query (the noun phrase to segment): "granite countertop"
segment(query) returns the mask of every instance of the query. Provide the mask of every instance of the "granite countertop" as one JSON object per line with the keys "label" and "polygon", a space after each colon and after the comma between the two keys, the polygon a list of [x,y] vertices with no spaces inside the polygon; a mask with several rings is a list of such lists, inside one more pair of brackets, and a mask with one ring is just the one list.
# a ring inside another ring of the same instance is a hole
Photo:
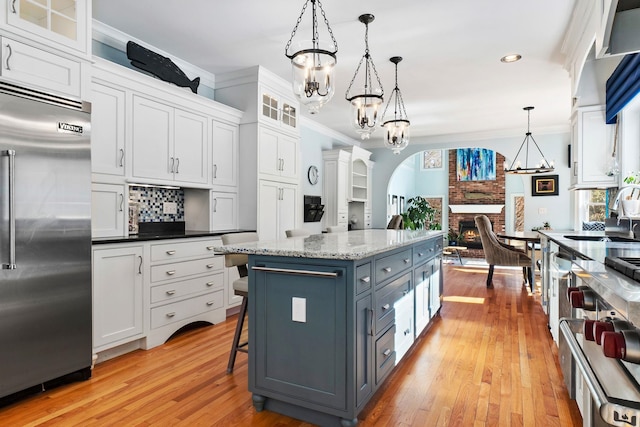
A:
{"label": "granite countertop", "polygon": [[131,235],[124,237],[116,237],[92,238],[92,244],[128,243],[159,240],[191,238],[204,237],[218,237],[225,234],[249,231],[256,231],[254,230],[237,230],[215,231],[216,232],[208,231],[187,230],[183,231],[171,231],[151,233],[146,233]]}
{"label": "granite countertop", "polygon": [[595,238],[600,237],[604,239],[607,237],[604,231],[584,231],[562,230],[540,230],[539,232],[560,245],[591,260],[603,263],[606,256],[640,256],[640,241],[628,242],[613,242],[593,240],[575,240],[565,236],[584,236],[590,238]]}
{"label": "granite countertop", "polygon": [[214,251],[221,253],[243,253],[253,255],[262,255],[307,258],[335,259],[346,260],[359,260],[380,253],[416,243],[431,238],[445,235],[442,230],[400,230],[372,229],[370,230],[355,230],[346,232],[318,234],[307,237],[297,237],[278,240],[252,242],[233,245],[215,247]]}

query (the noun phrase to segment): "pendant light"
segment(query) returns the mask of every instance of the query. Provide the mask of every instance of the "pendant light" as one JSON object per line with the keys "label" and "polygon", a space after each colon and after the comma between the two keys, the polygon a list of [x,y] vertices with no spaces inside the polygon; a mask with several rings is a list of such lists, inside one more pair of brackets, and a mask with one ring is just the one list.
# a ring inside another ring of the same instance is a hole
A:
{"label": "pendant light", "polygon": [[[317,113],[322,105],[329,101],[335,92],[334,77],[334,67],[337,61],[336,55],[338,47],[320,0],[306,0],[304,4],[300,15],[285,48],[285,55],[291,60],[293,76],[293,92],[303,105],[306,105],[311,114]],[[304,14],[309,3],[311,3],[312,23],[312,39],[299,42],[292,48],[293,39]],[[321,14],[332,42],[332,46],[320,42],[319,37],[317,16],[318,10]],[[289,53],[292,49],[295,53]]]}
{"label": "pendant light", "polygon": [[[527,122],[527,131],[524,139],[514,159],[509,167],[507,169],[505,161],[505,173],[516,174],[531,174],[552,172],[554,169],[554,163],[547,161],[532,135],[530,131],[530,112],[535,108],[532,106],[522,108],[527,112],[528,121]],[[529,141],[531,140],[537,149],[541,156],[540,162],[534,166],[529,167]],[[522,161],[517,159],[521,152],[525,148],[523,155],[525,156],[524,161],[524,168],[522,165]]]}
{"label": "pendant light", "polygon": [[[363,140],[370,138],[370,134],[374,131],[378,124],[379,109],[383,102],[384,91],[379,77],[369,51],[368,38],[368,24],[372,22],[376,18],[371,14],[364,14],[359,16],[359,21],[365,24],[365,52],[360,61],[353,77],[345,94],[346,100],[351,102],[352,119],[351,120],[352,124]],[[364,85],[357,88],[356,94],[352,95],[350,93],[355,81],[364,77]],[[377,85],[375,85],[372,76],[372,71],[377,81]],[[359,74],[364,63],[364,68],[362,72],[363,76]]]}
{"label": "pendant light", "polygon": [[[395,64],[395,88],[394,88],[383,113],[383,126],[386,132],[384,142],[385,146],[393,151],[394,154],[397,154],[408,146],[410,134],[410,123],[407,116],[401,93],[398,86],[397,71],[398,62],[402,61],[402,57],[397,56],[390,58],[390,61]],[[385,120],[386,114],[389,107],[393,102],[394,114],[393,119]]]}

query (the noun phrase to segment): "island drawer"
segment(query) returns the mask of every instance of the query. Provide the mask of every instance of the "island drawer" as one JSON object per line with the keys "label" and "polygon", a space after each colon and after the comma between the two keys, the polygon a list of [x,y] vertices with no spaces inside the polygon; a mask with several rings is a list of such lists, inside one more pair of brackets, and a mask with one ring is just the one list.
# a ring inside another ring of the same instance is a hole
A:
{"label": "island drawer", "polygon": [[355,285],[356,291],[356,295],[371,288],[371,262],[356,267],[356,281]]}
{"label": "island drawer", "polygon": [[213,275],[200,277],[151,287],[151,303],[167,302],[175,300],[179,300],[189,295],[205,292],[209,292],[216,289],[224,289],[224,273],[221,272]]}
{"label": "island drawer", "polygon": [[434,257],[436,252],[436,243],[438,239],[434,239],[421,243],[413,248],[413,263],[416,265],[426,261]]}
{"label": "island drawer", "polygon": [[389,283],[375,292],[375,319],[376,333],[380,333],[395,321],[395,303],[411,292],[411,273],[408,273]]}
{"label": "island drawer", "polygon": [[172,260],[182,258],[212,256],[214,255],[213,248],[217,246],[221,246],[221,240],[212,239],[210,240],[199,240],[183,242],[176,242],[153,244],[151,246],[151,262]]}
{"label": "island drawer", "polygon": [[378,384],[382,382],[382,381],[395,365],[395,359],[396,355],[395,348],[395,332],[396,328],[394,324],[389,330],[384,333],[376,342],[375,349],[375,364],[376,383]]}
{"label": "island drawer", "polygon": [[223,290],[219,290],[214,292],[197,297],[158,307],[151,309],[151,328],[158,328],[178,321],[183,320],[198,314],[209,311],[222,308],[224,300]]}
{"label": "island drawer", "polygon": [[191,275],[209,273],[224,269],[224,256],[217,256],[216,257],[180,262],[151,266],[151,282],[155,282],[179,278]]}
{"label": "island drawer", "polygon": [[376,259],[375,264],[376,268],[375,276],[377,285],[386,279],[394,276],[408,269],[412,266],[412,249],[406,249],[406,250]]}

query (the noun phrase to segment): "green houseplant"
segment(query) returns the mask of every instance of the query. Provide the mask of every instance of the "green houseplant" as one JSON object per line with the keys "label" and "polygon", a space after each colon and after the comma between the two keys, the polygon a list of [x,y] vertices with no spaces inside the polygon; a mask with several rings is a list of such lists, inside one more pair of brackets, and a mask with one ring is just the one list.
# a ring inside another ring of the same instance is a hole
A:
{"label": "green houseplant", "polygon": [[405,229],[410,229],[414,230],[428,228],[426,229],[437,230],[441,229],[441,224],[435,221],[436,209],[430,206],[429,202],[423,196],[417,196],[409,199],[407,202],[407,211],[402,214]]}

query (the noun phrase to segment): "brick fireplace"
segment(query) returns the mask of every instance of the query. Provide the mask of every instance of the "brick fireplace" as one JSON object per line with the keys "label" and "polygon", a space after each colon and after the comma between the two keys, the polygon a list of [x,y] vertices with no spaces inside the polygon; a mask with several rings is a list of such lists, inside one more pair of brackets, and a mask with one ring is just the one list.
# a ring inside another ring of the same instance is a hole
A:
{"label": "brick fireplace", "polygon": [[474,217],[479,214],[485,214],[490,220],[495,231],[504,231],[505,227],[505,175],[504,170],[500,167],[504,162],[504,156],[496,152],[496,180],[482,181],[458,181],[456,171],[456,150],[449,150],[449,227],[460,234],[461,224],[465,226],[464,234],[468,240],[461,244],[470,248],[464,256],[483,258],[484,254],[480,245],[474,243],[468,239],[472,238],[469,226],[474,224]]}

